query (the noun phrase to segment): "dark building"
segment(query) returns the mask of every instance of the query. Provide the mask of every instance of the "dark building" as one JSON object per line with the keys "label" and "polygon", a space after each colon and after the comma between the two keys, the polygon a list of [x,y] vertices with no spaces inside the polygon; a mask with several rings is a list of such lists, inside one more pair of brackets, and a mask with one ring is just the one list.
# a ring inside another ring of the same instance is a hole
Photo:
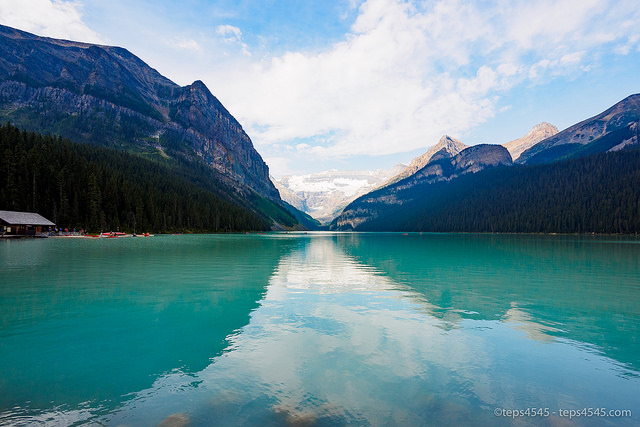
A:
{"label": "dark building", "polygon": [[4,211],[0,210],[0,235],[34,236],[43,232],[43,227],[47,227],[47,232],[49,227],[55,227],[55,224],[40,215],[36,213],[11,211]]}

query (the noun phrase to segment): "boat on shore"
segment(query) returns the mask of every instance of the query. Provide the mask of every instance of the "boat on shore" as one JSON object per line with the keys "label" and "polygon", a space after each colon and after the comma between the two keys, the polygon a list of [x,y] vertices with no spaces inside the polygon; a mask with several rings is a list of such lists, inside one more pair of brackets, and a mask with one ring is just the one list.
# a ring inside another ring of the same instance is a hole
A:
{"label": "boat on shore", "polygon": [[122,232],[110,232],[106,233],[100,233],[100,237],[103,238],[115,238],[130,237],[133,235]]}
{"label": "boat on shore", "polygon": [[72,233],[68,233],[62,234],[54,235],[56,234],[46,235],[46,234],[31,236],[2,236],[5,237],[40,237],[47,238],[45,237],[62,238],[86,238],[90,239],[111,238],[139,237],[154,237],[155,235],[150,233],[130,234],[122,232],[104,232],[97,234],[81,234],[76,232]]}
{"label": "boat on shore", "polygon": [[126,233],[122,232],[112,232],[104,233],[104,232],[97,235],[85,235],[85,237],[98,238],[113,238],[136,237],[154,237],[154,235],[149,233],[131,234]]}

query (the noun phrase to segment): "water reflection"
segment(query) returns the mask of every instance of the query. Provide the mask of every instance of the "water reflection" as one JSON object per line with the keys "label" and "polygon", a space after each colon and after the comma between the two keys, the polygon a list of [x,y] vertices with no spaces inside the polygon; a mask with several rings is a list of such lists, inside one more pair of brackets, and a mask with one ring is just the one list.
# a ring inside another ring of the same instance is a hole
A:
{"label": "water reflection", "polygon": [[566,338],[595,345],[612,358],[629,365],[636,371],[640,370],[640,343],[635,339],[640,333],[640,242],[633,240],[605,241],[597,238],[549,236],[441,235],[378,236],[366,235],[342,235],[338,242],[345,252],[364,263],[374,266],[415,293],[416,297],[438,307],[432,314],[455,323],[464,318],[510,321],[514,305],[521,312],[525,312],[526,322],[519,316],[521,326],[527,325],[534,334]]}
{"label": "water reflection", "polygon": [[186,375],[203,369],[228,346],[227,337],[248,323],[250,312],[257,308],[278,260],[297,243],[289,239],[253,239],[249,236],[207,236],[159,237],[152,239],[59,240],[12,242],[0,242],[0,413],[0,424],[14,424],[22,418],[26,424],[47,420],[55,425],[66,424],[109,413],[140,391],[152,387],[157,378],[176,372]]}
{"label": "water reflection", "polygon": [[[100,421],[110,424],[154,425],[170,416],[187,417],[191,425],[532,425],[562,425],[569,422],[557,414],[560,409],[601,408],[634,410],[634,418],[607,418],[607,424],[638,425],[640,383],[635,339],[638,326],[638,306],[627,298],[637,298],[637,252],[614,249],[588,248],[581,242],[562,242],[533,239],[527,247],[518,247],[517,242],[480,236],[408,240],[398,236],[328,235],[298,238],[299,247],[280,258],[263,298],[246,326],[228,338],[229,348],[202,371],[189,373],[178,369],[157,379],[151,388],[141,391],[119,409]],[[514,420],[494,415],[494,408],[523,409],[534,407],[551,409],[550,417]],[[577,425],[602,425],[602,419],[582,418]],[[609,292],[602,289],[605,275],[617,285]],[[616,312],[617,322],[609,319]]]}

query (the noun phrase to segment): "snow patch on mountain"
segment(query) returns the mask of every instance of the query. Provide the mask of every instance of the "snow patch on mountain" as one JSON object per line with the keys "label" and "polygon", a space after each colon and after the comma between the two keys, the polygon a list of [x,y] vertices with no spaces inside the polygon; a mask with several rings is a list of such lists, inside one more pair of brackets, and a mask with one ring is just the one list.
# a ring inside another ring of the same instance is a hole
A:
{"label": "snow patch on mountain", "polygon": [[282,199],[316,219],[322,222],[329,222],[336,216],[352,201],[358,197],[375,189],[404,169],[406,165],[400,164],[389,170],[380,169],[373,171],[341,171],[335,169],[312,174],[283,176],[279,179],[271,178],[279,192]]}

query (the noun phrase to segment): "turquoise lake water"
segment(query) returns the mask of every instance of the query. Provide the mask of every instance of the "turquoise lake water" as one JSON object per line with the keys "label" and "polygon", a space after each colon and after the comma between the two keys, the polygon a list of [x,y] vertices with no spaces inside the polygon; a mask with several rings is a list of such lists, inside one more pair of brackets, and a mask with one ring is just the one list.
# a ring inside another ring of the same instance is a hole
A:
{"label": "turquoise lake water", "polygon": [[434,425],[577,426],[640,425],[640,239],[608,237],[436,234],[386,234],[276,233],[261,235],[193,235],[111,239],[44,239],[0,242],[0,425],[187,425],[334,426],[338,425],[407,426]]}

